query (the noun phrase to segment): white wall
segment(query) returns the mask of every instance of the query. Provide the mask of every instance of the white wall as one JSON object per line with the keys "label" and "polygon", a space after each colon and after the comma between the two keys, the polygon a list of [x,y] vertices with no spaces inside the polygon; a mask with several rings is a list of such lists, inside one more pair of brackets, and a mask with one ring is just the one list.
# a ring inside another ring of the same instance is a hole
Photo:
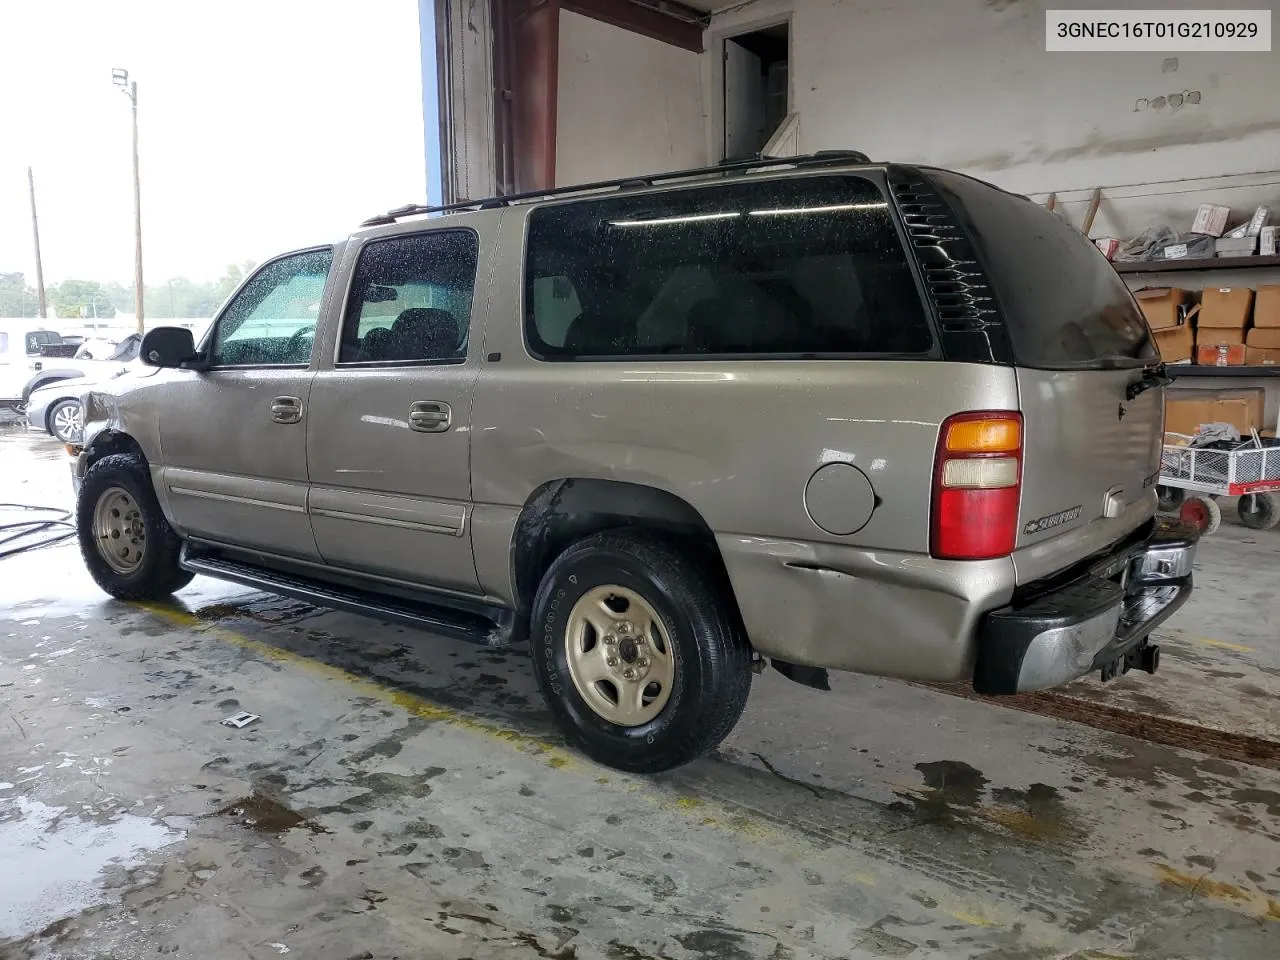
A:
{"label": "white wall", "polygon": [[[791,14],[793,108],[799,116],[802,153],[825,148],[858,148],[874,158],[937,164],[977,175],[1013,191],[1035,195],[1059,192],[1068,216],[1079,224],[1093,187],[1104,187],[1104,199],[1093,233],[1130,235],[1163,218],[1185,230],[1204,190],[1244,214],[1260,201],[1280,205],[1280,113],[1280,53],[1045,53],[1045,8],[1106,8],[1095,0],[762,0],[713,20],[704,65],[704,95],[712,109],[705,143],[719,138],[719,103],[707,94],[719,89],[719,37]],[[1136,109],[1137,100],[1199,90],[1202,102],[1177,108]],[[1195,0],[1195,8],[1271,7],[1280,26],[1280,1]],[[1170,8],[1169,2],[1125,0],[1124,8]]]}
{"label": "white wall", "polygon": [[707,158],[699,55],[593,19],[565,11],[560,15],[556,182],[562,185],[705,165]]}

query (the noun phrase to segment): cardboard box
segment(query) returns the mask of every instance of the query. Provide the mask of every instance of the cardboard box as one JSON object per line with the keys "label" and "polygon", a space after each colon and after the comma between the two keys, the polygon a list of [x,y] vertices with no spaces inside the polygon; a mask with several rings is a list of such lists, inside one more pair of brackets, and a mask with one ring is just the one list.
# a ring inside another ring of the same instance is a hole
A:
{"label": "cardboard box", "polygon": [[1254,294],[1254,289],[1246,287],[1222,287],[1218,288],[1205,288],[1202,294],[1198,323],[1200,330],[1207,327],[1233,329],[1243,329],[1249,322]]}
{"label": "cardboard box", "polygon": [[1212,405],[1208,422],[1221,422],[1230,424],[1243,436],[1248,436],[1252,429],[1259,428],[1261,416],[1260,412],[1255,411],[1253,403],[1244,399],[1231,399],[1225,398],[1215,401]]}
{"label": "cardboard box", "polygon": [[1246,347],[1246,365],[1258,366],[1280,365],[1280,349]]}
{"label": "cardboard box", "polygon": [[1196,341],[1198,346],[1219,346],[1242,345],[1247,343],[1247,334],[1244,328],[1218,328],[1201,326],[1197,332],[1197,337]]}
{"label": "cardboard box", "polygon": [[1120,239],[1108,237],[1095,239],[1094,242],[1097,247],[1108,260],[1112,260],[1120,245]]}
{"label": "cardboard box", "polygon": [[1215,237],[1221,236],[1225,228],[1230,212],[1229,207],[1211,204],[1201,204],[1198,208],[1191,230],[1194,233],[1206,234]]}
{"label": "cardboard box", "polygon": [[1212,396],[1199,396],[1198,394],[1209,394],[1209,391],[1192,391],[1188,393],[1176,393],[1171,391],[1166,394],[1164,430],[1168,433],[1194,435],[1202,423],[1208,422],[1212,404]]}
{"label": "cardboard box", "polygon": [[1226,422],[1236,427],[1244,436],[1254,429],[1264,428],[1265,390],[1259,387],[1217,391],[1211,411],[1213,422]]}
{"label": "cardboard box", "polygon": [[1277,255],[1280,244],[1280,226],[1266,226],[1261,229],[1260,236],[1259,254],[1265,256],[1273,256]]}
{"label": "cardboard box", "polygon": [[1214,241],[1215,256],[1220,257],[1251,256],[1255,254],[1258,241],[1256,236],[1245,236],[1240,238],[1220,238]]}
{"label": "cardboard box", "polygon": [[1153,335],[1156,347],[1162,360],[1167,363],[1175,363],[1188,360],[1193,356],[1194,346],[1194,335],[1190,325],[1184,325],[1154,331]]}
{"label": "cardboard box", "polygon": [[1196,344],[1196,363],[1205,366],[1237,366],[1244,365],[1246,361],[1246,346],[1242,343],[1236,344]]}
{"label": "cardboard box", "polygon": [[1175,288],[1150,288],[1137,291],[1135,295],[1152,331],[1167,329],[1178,326],[1183,320],[1179,310],[1186,298],[1186,291]]}
{"label": "cardboard box", "polygon": [[1247,332],[1246,340],[1247,346],[1264,349],[1280,349],[1280,327],[1254,327]]}
{"label": "cardboard box", "polygon": [[1257,287],[1255,306],[1253,312],[1254,327],[1280,327],[1280,284],[1270,284]]}
{"label": "cardboard box", "polygon": [[1265,392],[1262,388],[1212,391],[1171,391],[1166,394],[1165,411],[1165,432],[1189,435],[1196,433],[1202,424],[1218,422],[1229,423],[1245,436],[1254,428],[1260,429],[1264,426]]}

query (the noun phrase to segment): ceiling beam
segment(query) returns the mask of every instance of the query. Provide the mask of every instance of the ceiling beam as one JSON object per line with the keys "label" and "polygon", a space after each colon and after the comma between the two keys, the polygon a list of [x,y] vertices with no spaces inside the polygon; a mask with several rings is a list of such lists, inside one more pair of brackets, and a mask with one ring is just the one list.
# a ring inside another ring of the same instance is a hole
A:
{"label": "ceiling beam", "polygon": [[599,20],[644,36],[698,53],[703,52],[703,28],[698,19],[706,16],[695,9],[667,0],[656,0],[653,4],[632,2],[632,0],[560,0],[562,9]]}

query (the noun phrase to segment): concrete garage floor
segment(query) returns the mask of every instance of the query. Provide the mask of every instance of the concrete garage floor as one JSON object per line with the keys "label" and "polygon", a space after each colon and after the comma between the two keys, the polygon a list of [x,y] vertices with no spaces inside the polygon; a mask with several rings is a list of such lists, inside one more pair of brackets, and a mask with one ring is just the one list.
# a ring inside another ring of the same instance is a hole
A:
{"label": "concrete garage floor", "polygon": [[[1016,710],[933,689],[864,677],[834,676],[831,694],[810,693],[769,671],[757,680],[746,717],[719,754],[670,775],[645,780],[598,767],[563,747],[548,724],[522,650],[487,650],[198,579],[169,607],[116,604],[93,587],[72,544],[0,562],[0,958],[437,958],[1027,958],[1269,958],[1280,955],[1280,741],[1276,707],[1280,641],[1264,625],[1278,532],[1254,533],[1229,523],[1200,549],[1200,592],[1163,633],[1163,672],[1099,687],[1094,679]],[[67,466],[56,444],[0,430],[0,501],[69,503]],[[263,718],[241,731],[217,723],[240,708]]]}

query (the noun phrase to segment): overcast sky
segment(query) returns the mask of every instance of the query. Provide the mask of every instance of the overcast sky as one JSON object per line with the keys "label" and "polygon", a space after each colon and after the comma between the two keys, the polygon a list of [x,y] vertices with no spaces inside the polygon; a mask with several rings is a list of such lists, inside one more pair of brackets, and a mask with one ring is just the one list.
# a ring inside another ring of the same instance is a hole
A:
{"label": "overcast sky", "polygon": [[358,3],[311,0],[0,0],[0,272],[22,271],[35,283],[25,167],[34,167],[46,283],[73,278],[130,281],[134,267],[128,100],[111,82],[111,67],[126,67],[139,85],[144,264],[148,285],[181,275],[203,280],[220,275],[229,261],[259,260],[294,247],[338,238],[371,213],[426,198],[417,0],[362,0]]}

